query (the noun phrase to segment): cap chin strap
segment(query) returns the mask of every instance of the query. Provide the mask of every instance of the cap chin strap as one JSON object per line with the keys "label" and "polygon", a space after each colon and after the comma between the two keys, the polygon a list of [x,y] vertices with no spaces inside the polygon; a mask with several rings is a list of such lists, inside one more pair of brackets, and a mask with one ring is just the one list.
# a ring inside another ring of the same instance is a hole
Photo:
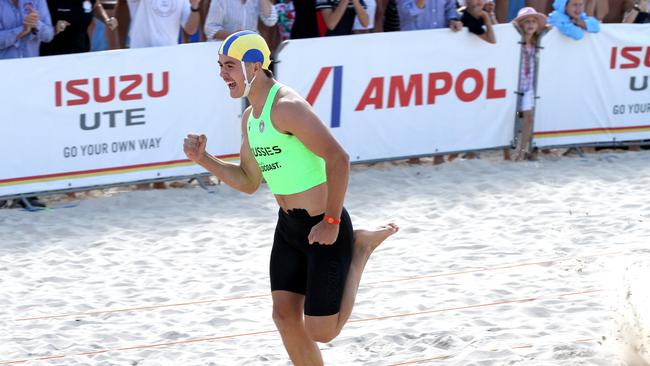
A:
{"label": "cap chin strap", "polygon": [[245,81],[245,87],[244,92],[241,98],[248,97],[251,87],[251,86],[254,81],[256,77],[256,74],[250,81],[249,83],[247,75],[244,61],[240,61],[242,66],[242,70],[244,75]]}

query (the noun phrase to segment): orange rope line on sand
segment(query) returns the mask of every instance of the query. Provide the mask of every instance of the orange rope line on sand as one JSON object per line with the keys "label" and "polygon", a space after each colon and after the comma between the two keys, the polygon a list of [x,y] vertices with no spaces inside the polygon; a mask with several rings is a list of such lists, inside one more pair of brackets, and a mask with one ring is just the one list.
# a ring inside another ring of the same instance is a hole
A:
{"label": "orange rope line on sand", "polygon": [[[90,356],[103,353],[124,351],[140,349],[147,349],[172,346],[184,344],[205,342],[242,337],[263,334],[276,333],[278,330],[264,330],[252,332],[221,336],[191,339],[187,340],[170,342],[157,343],[110,349],[105,349],[66,355],[55,355],[42,357],[23,359],[0,361],[0,365],[8,365],[24,363],[36,361],[42,361],[56,359],[61,359],[78,356]],[[385,316],[368,318],[362,319],[350,320],[349,323],[355,323],[382,320],[403,317],[424,315],[422,314],[437,313],[465,309],[476,308],[500,305],[512,303],[518,303],[529,302],[541,299],[558,298],[600,292],[605,290],[595,289],[574,292],[510,300],[506,300],[490,303],[438,309],[432,309],[424,311]]]}
{"label": "orange rope line on sand", "polygon": [[[101,310],[77,313],[68,313],[62,314],[20,318],[14,319],[14,321],[28,321],[52,319],[63,318],[77,316],[84,316],[125,312],[150,310],[164,308],[174,307],[230,301],[249,299],[264,298],[269,296],[269,294],[261,294],[218,299],[212,299],[178,303],[153,305],[149,306],[122,308],[107,310]],[[584,256],[564,257],[556,257],[542,261],[528,262],[485,268],[474,269],[436,274],[432,275],[407,277],[407,278],[387,280],[364,283],[364,285],[373,285],[387,283],[412,281],[416,280],[469,274],[474,273],[494,271],[529,266],[545,264],[576,259],[581,259],[623,254],[619,251],[617,252],[610,252]]]}
{"label": "orange rope line on sand", "polygon": [[[433,357],[430,358],[420,359],[391,364],[386,366],[400,366],[407,365],[428,363],[433,361],[437,361],[449,359],[456,355],[441,355]],[[598,338],[593,338],[591,339],[583,339],[570,342],[565,343],[586,343],[595,342],[601,340]],[[525,345],[516,345],[508,348],[512,349],[532,348],[535,345],[527,344]],[[494,349],[490,352],[495,352],[499,350]]]}
{"label": "orange rope line on sand", "polygon": [[348,323],[366,322],[369,321],[382,320],[396,318],[419,315],[434,313],[445,312],[456,310],[462,310],[485,307],[501,305],[536,301],[541,299],[571,296],[593,293],[605,291],[601,289],[593,289],[584,291],[560,294],[549,296],[544,296],[498,301],[490,303],[479,304],[455,307],[437,309],[433,309],[416,312],[384,316],[361,319],[357,319],[349,320]]}
{"label": "orange rope line on sand", "polygon": [[105,314],[124,312],[148,310],[170,307],[174,307],[210,303],[222,301],[222,302],[246,299],[259,298],[270,296],[267,293],[262,295],[254,295],[219,299],[205,300],[201,300],[189,302],[167,304],[163,304],[139,307],[121,308],[109,310],[104,310],[75,313],[71,313],[34,317],[22,318],[14,319],[14,321],[22,321],[39,320],[61,318],[76,316],[81,316]]}
{"label": "orange rope line on sand", "polygon": [[425,363],[433,361],[447,360],[448,359],[454,357],[454,355],[443,355],[434,357],[431,358],[421,359],[403,362],[389,365],[390,366],[394,366],[409,365],[414,364]]}
{"label": "orange rope line on sand", "polygon": [[365,285],[377,284],[381,283],[400,282],[423,279],[442,277],[475,273],[499,270],[528,266],[545,264],[576,259],[581,259],[621,254],[624,253],[620,251],[618,252],[610,252],[591,255],[570,257],[557,257],[542,261],[528,262],[494,267],[465,270],[453,272],[442,273],[433,275],[415,276],[401,279],[387,280],[365,283]]}

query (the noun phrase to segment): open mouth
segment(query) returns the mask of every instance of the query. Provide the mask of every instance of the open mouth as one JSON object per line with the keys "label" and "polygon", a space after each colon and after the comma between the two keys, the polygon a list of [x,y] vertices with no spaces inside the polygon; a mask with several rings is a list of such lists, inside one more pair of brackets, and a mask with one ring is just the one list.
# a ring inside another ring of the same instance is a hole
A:
{"label": "open mouth", "polygon": [[235,88],[237,84],[235,83],[237,82],[231,81],[230,82],[226,82],[227,85],[230,90],[231,88],[231,90]]}

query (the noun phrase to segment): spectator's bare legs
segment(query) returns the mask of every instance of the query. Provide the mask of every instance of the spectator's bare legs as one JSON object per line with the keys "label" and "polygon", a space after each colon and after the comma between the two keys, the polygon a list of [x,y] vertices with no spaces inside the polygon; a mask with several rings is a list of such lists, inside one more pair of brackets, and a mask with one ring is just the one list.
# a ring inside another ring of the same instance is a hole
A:
{"label": "spectator's bare legs", "polygon": [[435,155],[433,159],[433,165],[439,165],[444,163],[445,162],[444,157],[444,155]]}
{"label": "spectator's bare legs", "polygon": [[355,230],[353,254],[341,302],[340,313],[329,316],[305,316],[303,321],[304,296],[286,291],[273,291],[273,318],[280,333],[286,349],[294,365],[299,366],[319,366],[324,364],[316,342],[329,342],[338,335],[350,316],[354,305],[358,288],[364,268],[370,256],[377,247],[387,238],[398,231],[398,227],[393,224],[388,224],[374,231],[362,230]]}

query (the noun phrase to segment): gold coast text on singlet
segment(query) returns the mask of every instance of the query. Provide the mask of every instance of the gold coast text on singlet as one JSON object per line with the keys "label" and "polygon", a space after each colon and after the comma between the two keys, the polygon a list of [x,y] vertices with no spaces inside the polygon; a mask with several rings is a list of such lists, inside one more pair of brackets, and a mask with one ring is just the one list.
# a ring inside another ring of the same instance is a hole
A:
{"label": "gold coast text on singlet", "polygon": [[294,135],[280,132],[275,129],[271,120],[271,110],[276,95],[281,86],[278,82],[272,86],[269,92],[261,114],[256,119],[251,110],[247,122],[247,131],[250,148],[270,189],[274,194],[285,195],[303,192],[326,181],[326,172],[324,160],[312,152]]}

